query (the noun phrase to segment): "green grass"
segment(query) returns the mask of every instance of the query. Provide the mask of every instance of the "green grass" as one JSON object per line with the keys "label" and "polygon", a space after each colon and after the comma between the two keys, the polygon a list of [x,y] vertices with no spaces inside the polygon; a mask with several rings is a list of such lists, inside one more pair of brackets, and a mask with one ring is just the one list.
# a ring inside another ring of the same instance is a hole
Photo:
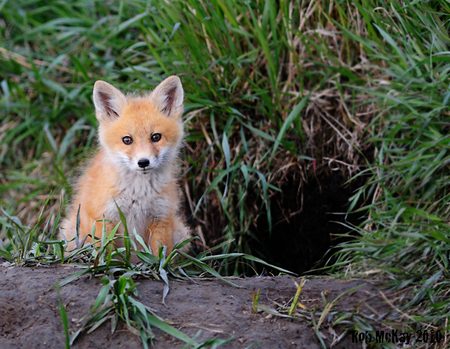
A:
{"label": "green grass", "polygon": [[[345,2],[259,1],[194,1],[158,2],[134,1],[102,3],[94,1],[49,1],[23,0],[1,4],[0,43],[0,204],[7,214],[0,218],[0,237],[5,247],[1,254],[26,266],[39,258],[62,261],[56,252],[47,253],[41,242],[58,227],[61,200],[71,196],[71,182],[77,168],[94,146],[96,122],[91,100],[93,82],[98,79],[108,80],[125,91],[153,89],[166,75],[179,74],[186,92],[186,138],[182,183],[187,199],[187,208],[198,222],[196,232],[220,259],[222,275],[252,273],[254,266],[248,255],[261,256],[261,252],[250,248],[250,241],[258,239],[258,221],[265,216],[269,227],[273,226],[272,199],[283,184],[297,179],[301,186],[336,168],[348,179],[357,174],[371,179],[353,198],[353,209],[363,200],[365,220],[349,234],[355,239],[342,245],[333,270],[341,274],[376,277],[405,294],[400,308],[409,317],[400,320],[413,331],[426,325],[447,332],[450,307],[448,299],[450,242],[449,219],[449,120],[448,55],[450,8],[446,2],[376,1]],[[210,267],[210,256],[203,255],[181,262]],[[360,328],[369,321],[350,316],[344,326]],[[31,241],[26,232],[33,230],[43,236]],[[48,245],[58,250],[60,244]]]}
{"label": "green grass", "polygon": [[152,309],[137,301],[134,297],[139,296],[136,286],[132,280],[130,275],[123,275],[116,279],[111,279],[106,275],[102,277],[103,286],[90,312],[83,318],[78,321],[83,322],[88,316],[89,318],[77,332],[71,336],[70,344],[73,344],[79,334],[89,328],[88,333],[93,331],[106,321],[111,320],[112,326],[112,331],[114,332],[120,320],[124,322],[132,333],[138,334],[141,338],[144,348],[148,348],[148,344],[154,337],[151,326],[157,327],[166,333],[193,346],[200,346],[193,339],[165,323]]}

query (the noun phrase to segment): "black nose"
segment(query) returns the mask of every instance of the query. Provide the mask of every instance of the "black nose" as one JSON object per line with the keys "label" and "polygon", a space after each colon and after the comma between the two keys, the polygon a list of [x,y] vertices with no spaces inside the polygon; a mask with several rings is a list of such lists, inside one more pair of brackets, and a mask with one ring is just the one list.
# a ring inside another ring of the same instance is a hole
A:
{"label": "black nose", "polygon": [[138,166],[142,168],[144,168],[150,165],[148,164],[150,163],[148,159],[141,159],[139,160],[138,161]]}

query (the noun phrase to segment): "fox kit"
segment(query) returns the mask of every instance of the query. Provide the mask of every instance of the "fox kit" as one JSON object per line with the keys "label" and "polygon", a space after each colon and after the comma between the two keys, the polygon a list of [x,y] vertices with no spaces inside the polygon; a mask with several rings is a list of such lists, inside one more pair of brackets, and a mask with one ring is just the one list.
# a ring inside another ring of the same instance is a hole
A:
{"label": "fox kit", "polygon": [[[97,118],[99,122],[99,149],[79,181],[74,198],[66,219],[61,224],[62,233],[67,240],[71,240],[76,236],[77,214],[79,209],[79,242],[83,240],[92,230],[94,223],[96,237],[101,236],[104,223],[108,233],[120,220],[118,206],[126,218],[127,227],[131,238],[134,228],[154,255],[158,254],[159,247],[165,245],[170,253],[175,244],[190,237],[189,231],[179,214],[180,198],[176,177],[176,164],[183,137],[183,127],[182,120],[184,92],[180,80],[177,76],[171,76],[163,81],[151,94],[138,97],[127,96],[111,85],[103,81],[97,81],[94,86],[93,99]],[[67,251],[77,248],[75,241],[69,241]],[[124,229],[121,224],[118,233],[123,233]],[[86,242],[92,239],[88,236]]]}

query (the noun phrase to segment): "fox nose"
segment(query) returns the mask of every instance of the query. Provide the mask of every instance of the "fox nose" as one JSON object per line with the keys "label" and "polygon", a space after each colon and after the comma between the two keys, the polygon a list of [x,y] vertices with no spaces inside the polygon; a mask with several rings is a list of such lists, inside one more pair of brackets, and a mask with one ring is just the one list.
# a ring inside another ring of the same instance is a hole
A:
{"label": "fox nose", "polygon": [[148,164],[150,163],[148,159],[139,159],[138,161],[138,165],[140,168],[144,168],[150,165]]}

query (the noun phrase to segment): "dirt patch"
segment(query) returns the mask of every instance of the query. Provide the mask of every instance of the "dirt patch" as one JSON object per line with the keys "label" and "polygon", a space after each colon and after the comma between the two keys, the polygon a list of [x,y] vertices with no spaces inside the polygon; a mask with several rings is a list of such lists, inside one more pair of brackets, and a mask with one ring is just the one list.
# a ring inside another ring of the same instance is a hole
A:
{"label": "dirt patch", "polygon": [[[256,348],[321,348],[320,344],[309,323],[252,312],[252,293],[260,288],[260,304],[274,308],[274,301],[281,304],[289,304],[297,291],[292,277],[288,276],[232,279],[240,288],[233,287],[218,279],[201,279],[194,282],[184,281],[171,281],[170,292],[166,299],[167,307],[162,304],[163,282],[145,279],[137,280],[141,302],[156,310],[157,314],[188,335],[193,336],[201,331],[196,342],[201,342],[214,337],[234,339],[222,348],[246,348],[257,342]],[[64,331],[58,306],[57,292],[52,286],[62,279],[78,270],[73,266],[32,267],[28,268],[0,266],[0,348],[6,349],[13,348],[63,348],[65,342]],[[321,292],[327,291],[327,299],[331,301],[344,292],[359,285],[363,286],[339,299],[335,306],[340,309],[364,308],[365,302],[376,309],[382,307],[375,285],[360,281],[346,281],[327,278],[306,280],[300,301],[309,308],[322,304]],[[60,295],[68,316],[71,334],[80,327],[74,319],[80,319],[89,312],[101,287],[100,279],[83,276],[61,288]],[[122,326],[112,335],[110,325],[106,323],[92,333],[79,336],[73,348],[142,348],[141,340]],[[185,344],[155,329],[155,348],[182,348]],[[360,348],[361,344],[352,343],[351,336],[347,337],[333,348]],[[333,331],[324,329],[328,346],[332,341]]]}

